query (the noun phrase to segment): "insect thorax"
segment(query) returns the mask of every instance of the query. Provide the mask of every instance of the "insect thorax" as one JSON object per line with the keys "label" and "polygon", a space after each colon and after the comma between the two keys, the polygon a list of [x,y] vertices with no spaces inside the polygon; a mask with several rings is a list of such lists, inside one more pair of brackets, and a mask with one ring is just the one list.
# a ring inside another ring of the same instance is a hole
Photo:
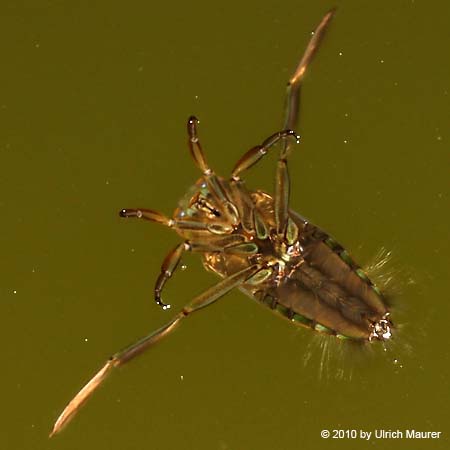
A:
{"label": "insect thorax", "polygon": [[202,251],[206,267],[222,277],[228,276],[252,264],[259,264],[266,269],[263,280],[261,275],[253,280],[260,290],[265,286],[261,283],[269,284],[281,279],[298,264],[302,262],[300,242],[296,239],[287,245],[276,233],[272,197],[260,191],[252,192],[247,190],[242,182],[230,181],[219,178],[220,185],[229,201],[225,206],[211,193],[205,179],[201,178],[188,191],[180,203],[174,214],[174,219],[185,223],[190,222],[191,226],[178,232],[187,239],[193,250]]}

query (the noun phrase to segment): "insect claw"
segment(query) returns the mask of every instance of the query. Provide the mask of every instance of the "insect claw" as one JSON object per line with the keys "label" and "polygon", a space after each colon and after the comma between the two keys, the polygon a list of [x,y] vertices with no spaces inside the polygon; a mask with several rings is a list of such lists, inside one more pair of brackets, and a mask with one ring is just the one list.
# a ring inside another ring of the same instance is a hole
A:
{"label": "insect claw", "polygon": [[138,218],[142,218],[143,214],[141,210],[137,209],[123,209],[119,212],[119,216],[125,218],[135,217]]}
{"label": "insect claw", "polygon": [[155,299],[156,304],[162,308],[163,310],[167,310],[171,308],[171,305],[169,304],[164,303],[160,298],[161,297],[159,297]]}
{"label": "insect claw", "polygon": [[194,143],[198,142],[197,129],[197,125],[199,124],[199,120],[194,116],[190,116],[188,120],[187,127],[189,137],[190,141]]}
{"label": "insect claw", "polygon": [[193,115],[191,115],[188,120],[188,124],[191,125],[200,123],[199,122],[199,121],[197,117]]}

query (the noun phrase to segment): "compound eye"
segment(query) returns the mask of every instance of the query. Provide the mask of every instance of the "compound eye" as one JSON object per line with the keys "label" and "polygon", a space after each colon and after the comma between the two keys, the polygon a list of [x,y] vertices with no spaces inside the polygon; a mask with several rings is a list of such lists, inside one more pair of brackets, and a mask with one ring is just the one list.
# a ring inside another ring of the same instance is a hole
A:
{"label": "compound eye", "polygon": [[211,217],[212,218],[217,218],[221,216],[221,214],[219,210],[218,210],[206,199],[204,197],[198,196],[196,202],[197,209],[208,213]]}

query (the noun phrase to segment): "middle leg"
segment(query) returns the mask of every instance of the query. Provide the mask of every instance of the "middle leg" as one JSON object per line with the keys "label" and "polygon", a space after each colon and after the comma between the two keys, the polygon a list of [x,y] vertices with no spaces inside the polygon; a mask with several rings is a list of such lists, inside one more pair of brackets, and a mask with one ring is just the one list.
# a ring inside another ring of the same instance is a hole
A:
{"label": "middle leg", "polygon": [[275,202],[274,211],[277,233],[282,241],[290,241],[286,237],[287,234],[291,235],[291,232],[287,233],[288,226],[294,226],[289,219],[289,197],[290,185],[287,164],[287,158],[289,147],[286,142],[287,139],[294,137],[297,143],[299,138],[293,130],[284,130],[273,135],[264,141],[262,145],[252,148],[237,162],[232,172],[232,180],[238,184],[240,180],[239,174],[253,166],[265,156],[277,143],[281,142],[281,146],[278,159],[277,166],[275,184]]}

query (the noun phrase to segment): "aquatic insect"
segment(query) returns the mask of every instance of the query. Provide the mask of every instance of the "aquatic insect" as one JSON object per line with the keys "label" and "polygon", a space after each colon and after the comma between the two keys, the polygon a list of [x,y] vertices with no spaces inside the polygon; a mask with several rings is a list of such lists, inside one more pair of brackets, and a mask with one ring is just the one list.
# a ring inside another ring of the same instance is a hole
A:
{"label": "aquatic insect", "polygon": [[[156,303],[164,309],[171,307],[162,300],[161,294],[166,283],[177,267],[185,251],[200,253],[205,267],[221,277],[221,281],[196,297],[165,325],[112,356],[100,370],[69,403],[56,421],[50,436],[59,432],[69,421],[115,367],[123,365],[169,334],[188,316],[207,307],[236,287],[269,308],[279,313],[293,322],[339,338],[363,341],[390,340],[392,328],[388,307],[379,290],[343,248],[329,235],[289,208],[290,187],[287,161],[289,152],[300,139],[293,130],[296,121],[302,79],[333,15],[331,10],[324,17],[316,29],[294,74],[287,84],[286,107],[284,128],[244,154],[236,164],[229,179],[215,174],[206,161],[197,132],[198,119],[190,117],[187,124],[188,142],[191,154],[202,175],[183,199],[171,218],[150,209],[122,209],[120,217],[145,219],[175,229],[183,241],[168,254],[164,261],[154,289]],[[274,195],[247,189],[241,175],[275,148],[278,152]]]}

